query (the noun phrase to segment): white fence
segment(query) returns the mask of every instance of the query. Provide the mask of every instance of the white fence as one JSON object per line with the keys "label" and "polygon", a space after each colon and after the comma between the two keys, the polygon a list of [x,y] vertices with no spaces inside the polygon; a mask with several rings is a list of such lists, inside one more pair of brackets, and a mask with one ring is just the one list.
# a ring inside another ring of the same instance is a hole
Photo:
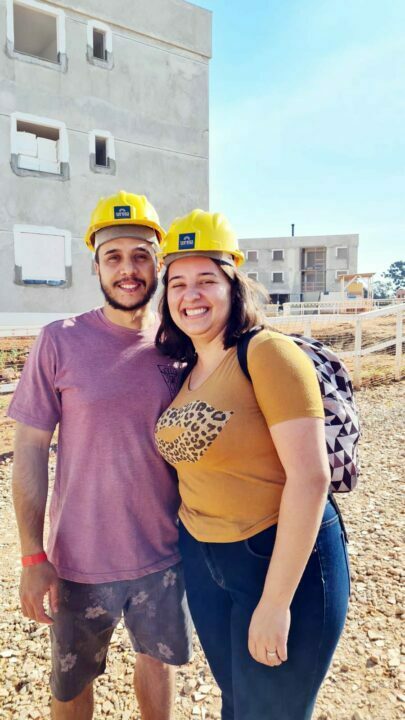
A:
{"label": "white fence", "polygon": [[335,300],[325,300],[314,302],[290,302],[282,304],[282,311],[285,316],[332,314],[353,314],[362,313],[383,307],[399,304],[403,304],[403,301],[395,299],[383,300],[376,300],[365,298],[357,298],[358,299]]}
{"label": "white fence", "polygon": [[[352,375],[353,381],[356,388],[369,384],[401,379],[404,373],[403,358],[403,344],[404,338],[403,325],[405,302],[360,314],[313,314],[273,316],[273,307],[268,314],[271,326],[288,334],[301,334],[319,339],[336,351],[344,361]],[[32,343],[43,325],[55,319],[55,316],[33,317],[31,325],[28,316],[20,319],[21,324],[17,327],[7,324],[2,325],[0,316],[0,392],[11,392],[15,386]]]}
{"label": "white fence", "polygon": [[399,380],[403,375],[403,347],[404,337],[403,326],[405,302],[383,308],[353,315],[341,314],[315,314],[296,316],[282,316],[276,317],[269,315],[269,321],[273,327],[289,334],[301,334],[321,340],[334,349],[351,370],[354,386],[359,389],[363,384],[392,379]]}
{"label": "white fence", "polygon": [[64,319],[72,317],[73,313],[16,313],[4,313],[0,312],[0,337],[27,337],[39,334],[42,327],[56,320]]}

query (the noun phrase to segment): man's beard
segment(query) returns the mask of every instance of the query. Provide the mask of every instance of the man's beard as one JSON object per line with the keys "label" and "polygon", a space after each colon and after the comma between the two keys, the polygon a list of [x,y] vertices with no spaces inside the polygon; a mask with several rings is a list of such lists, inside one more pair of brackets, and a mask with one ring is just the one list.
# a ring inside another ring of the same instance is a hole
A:
{"label": "man's beard", "polygon": [[100,287],[107,303],[114,309],[126,312],[132,312],[147,305],[156,291],[158,284],[158,279],[156,274],[151,285],[147,289],[146,284],[143,280],[136,279],[136,281],[141,283],[146,289],[145,293],[142,299],[128,306],[120,303],[112,297],[104,286],[101,277],[99,278],[100,282]]}

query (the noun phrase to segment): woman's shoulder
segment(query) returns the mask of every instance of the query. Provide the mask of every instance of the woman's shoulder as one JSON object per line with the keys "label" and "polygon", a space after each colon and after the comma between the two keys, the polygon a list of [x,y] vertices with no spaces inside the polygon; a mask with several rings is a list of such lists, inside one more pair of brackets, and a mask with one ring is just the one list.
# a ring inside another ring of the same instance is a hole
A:
{"label": "woman's shoulder", "polygon": [[289,336],[269,327],[270,328],[264,328],[255,335],[252,338],[249,343],[249,348],[253,351],[261,346],[266,347],[270,350],[279,346],[282,348],[286,348],[291,347],[296,348],[297,346],[293,339]]}
{"label": "woman's shoulder", "polygon": [[303,350],[296,343],[293,338],[271,328],[264,328],[253,337],[249,343],[248,350],[248,359],[249,365],[262,362],[272,362],[273,364],[278,362],[282,365],[296,365],[313,368],[312,362]]}

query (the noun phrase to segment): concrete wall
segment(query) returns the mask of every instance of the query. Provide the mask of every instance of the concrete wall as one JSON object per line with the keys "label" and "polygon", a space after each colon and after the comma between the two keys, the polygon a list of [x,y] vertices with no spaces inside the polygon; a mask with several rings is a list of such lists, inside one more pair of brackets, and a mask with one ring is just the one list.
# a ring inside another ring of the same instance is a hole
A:
{"label": "concrete wall", "polygon": [[[308,301],[319,299],[319,292],[305,294],[305,298],[301,298],[301,252],[303,248],[326,248],[326,291],[333,292],[339,291],[340,284],[336,277],[336,271],[357,272],[357,265],[359,237],[356,233],[348,235],[296,236],[269,238],[250,238],[240,239],[240,245],[246,255],[248,250],[258,250],[258,261],[246,262],[243,268],[246,273],[257,272],[259,281],[267,288],[270,294],[289,295],[291,300],[298,301],[302,299]],[[348,247],[348,261],[336,258],[336,251],[337,247]],[[272,249],[284,250],[284,261],[276,261],[272,259]],[[284,272],[283,283],[272,283],[272,273],[280,271]]]}
{"label": "concrete wall", "polygon": [[[66,12],[66,69],[27,57],[12,57],[6,49],[6,0],[0,0],[0,31],[3,50],[0,54],[0,188],[2,200],[0,207],[0,312],[80,312],[101,303],[97,279],[91,272],[91,257],[82,240],[92,210],[99,197],[122,189],[147,195],[158,211],[163,225],[167,226],[174,216],[187,212],[197,206],[208,207],[208,64],[211,51],[211,13],[180,0],[135,0],[131,3],[105,0],[79,0],[68,5],[60,2],[49,4]],[[17,286],[14,282],[13,228],[15,224],[45,225],[65,229],[72,233],[72,286],[63,288]],[[63,181],[39,174],[20,177],[10,168],[10,116],[15,111],[66,122],[69,146],[69,180]],[[88,132],[94,128],[111,132],[115,141],[115,174],[94,173],[90,169]],[[101,20],[112,29],[112,69],[87,62],[87,20]]]}

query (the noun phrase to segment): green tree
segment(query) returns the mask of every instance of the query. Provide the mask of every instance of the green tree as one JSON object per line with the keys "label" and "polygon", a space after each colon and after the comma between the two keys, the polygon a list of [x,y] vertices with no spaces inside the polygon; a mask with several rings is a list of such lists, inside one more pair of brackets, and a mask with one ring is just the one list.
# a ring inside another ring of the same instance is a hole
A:
{"label": "green tree", "polygon": [[383,299],[392,298],[395,293],[394,287],[390,279],[386,279],[380,276],[373,282],[373,295],[374,299]]}
{"label": "green tree", "polygon": [[397,261],[392,263],[388,269],[384,274],[383,272],[383,277],[391,280],[395,290],[405,286],[405,261]]}

